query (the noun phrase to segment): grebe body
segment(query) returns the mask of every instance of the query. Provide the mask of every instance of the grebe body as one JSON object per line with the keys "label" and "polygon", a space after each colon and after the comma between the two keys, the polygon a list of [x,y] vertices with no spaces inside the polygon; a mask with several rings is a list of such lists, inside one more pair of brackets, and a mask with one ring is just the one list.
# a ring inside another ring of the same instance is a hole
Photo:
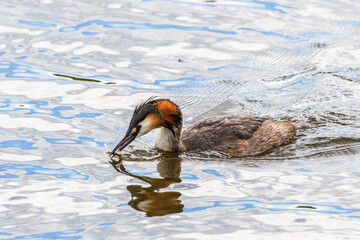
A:
{"label": "grebe body", "polygon": [[254,156],[265,152],[271,149],[287,143],[296,133],[296,126],[290,122],[280,121],[249,115],[235,115],[222,117],[210,118],[196,123],[183,132],[182,131],[183,118],[180,108],[174,103],[168,99],[153,99],[151,98],[135,108],[128,130],[124,137],[113,150],[109,155],[113,155],[116,151],[120,151],[135,139],[143,135],[156,128],[160,128],[155,144],[156,148],[166,151],[180,152],[189,151],[206,151],[206,150],[223,152],[235,156]]}

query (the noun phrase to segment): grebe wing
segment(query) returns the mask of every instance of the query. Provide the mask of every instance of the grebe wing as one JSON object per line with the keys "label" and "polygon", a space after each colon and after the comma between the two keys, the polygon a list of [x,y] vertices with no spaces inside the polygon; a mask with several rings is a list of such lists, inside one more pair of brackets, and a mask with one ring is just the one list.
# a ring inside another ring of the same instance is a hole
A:
{"label": "grebe wing", "polygon": [[187,151],[196,150],[216,150],[223,151],[228,148],[228,145],[232,145],[241,140],[245,140],[250,139],[253,135],[262,125],[267,119],[248,115],[238,116],[233,116],[210,118],[196,123],[183,132],[182,137],[182,141],[185,146]]}
{"label": "grebe wing", "polygon": [[241,156],[252,156],[260,154],[265,152],[273,148],[278,147],[289,142],[296,134],[296,127],[293,123],[289,122],[278,121],[270,120],[266,120],[261,126],[258,130],[256,130],[251,138],[246,140],[239,140],[236,144],[229,146],[224,151],[232,155]]}

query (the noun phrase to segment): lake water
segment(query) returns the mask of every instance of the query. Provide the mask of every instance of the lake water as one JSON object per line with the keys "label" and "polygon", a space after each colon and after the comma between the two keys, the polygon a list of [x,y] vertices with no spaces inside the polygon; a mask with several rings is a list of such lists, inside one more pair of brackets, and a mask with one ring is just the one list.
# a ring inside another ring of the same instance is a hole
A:
{"label": "lake water", "polygon": [[[360,1],[222,0],[204,1],[196,0],[91,1],[49,0],[22,1],[4,0],[0,5],[0,239],[359,239],[360,233]],[[182,108],[186,127],[207,117],[230,114],[250,114],[299,122],[302,127],[292,143],[274,150],[263,156],[238,159],[214,152],[173,154],[161,152],[154,148],[155,132],[142,137],[125,149],[123,165],[116,163],[110,164],[107,152],[123,137],[135,105],[151,96],[169,97]]]}

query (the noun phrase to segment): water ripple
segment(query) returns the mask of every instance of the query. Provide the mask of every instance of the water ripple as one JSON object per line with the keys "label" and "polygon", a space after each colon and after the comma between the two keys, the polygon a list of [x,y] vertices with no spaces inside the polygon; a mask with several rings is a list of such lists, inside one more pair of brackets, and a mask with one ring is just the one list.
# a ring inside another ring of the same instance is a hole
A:
{"label": "water ripple", "polygon": [[78,25],[70,27],[63,27],[58,30],[61,32],[68,32],[77,31],[85,27],[93,25],[97,25],[102,26],[108,28],[121,28],[133,30],[146,29],[154,29],[158,30],[165,29],[173,29],[187,31],[203,31],[223,34],[228,35],[234,35],[237,33],[233,31],[220,30],[212,29],[208,27],[202,27],[186,26],[170,24],[161,24],[139,23],[129,22],[111,21],[95,20],[91,20],[86,22],[78,24]]}
{"label": "water ripple", "polygon": [[26,140],[6,140],[2,142],[0,142],[0,148],[19,148],[23,150],[35,150],[39,148],[37,147],[32,146],[36,143],[32,142],[29,142]]}
{"label": "water ripple", "polygon": [[329,214],[345,214],[356,213],[360,212],[360,209],[354,208],[344,208],[340,206],[334,205],[326,205],[306,203],[298,203],[294,202],[288,203],[274,202],[270,203],[266,203],[256,200],[237,200],[235,201],[213,201],[210,205],[192,208],[184,208],[184,212],[189,212],[200,211],[211,208],[220,207],[226,207],[235,206],[237,207],[242,206],[237,210],[243,211],[249,209],[263,209],[273,211],[307,211],[324,213]]}
{"label": "water ripple", "polygon": [[[13,7],[0,2],[0,79],[0,185],[1,239],[116,239],[122,236],[133,239],[221,239],[263,239],[269,237],[284,239],[308,238],[313,239],[357,238],[360,233],[358,225],[359,210],[360,77],[359,12],[360,2],[340,0],[319,1],[225,0],[124,0],[111,3],[104,1],[74,1],[35,0],[31,1],[14,1]],[[292,143],[273,150],[265,156],[238,159],[211,152],[168,154],[153,148],[156,136],[154,132],[132,143],[124,152],[123,162],[132,170],[122,175],[109,166],[105,143],[119,141],[128,126],[134,106],[152,95],[169,98],[181,106],[184,118],[184,129],[194,122],[210,117],[231,114],[250,114],[297,122],[301,127]]]}
{"label": "water ripple", "polygon": [[75,114],[63,113],[61,111],[67,111],[76,110],[71,106],[59,106],[51,108],[47,108],[43,107],[50,104],[46,101],[38,101],[18,102],[14,102],[9,99],[4,98],[0,98],[0,103],[4,104],[0,107],[0,112],[26,111],[28,111],[24,114],[43,114],[52,116],[61,119],[87,118],[95,118],[103,115],[103,113],[91,113],[83,112]]}
{"label": "water ripple", "polygon": [[266,9],[272,11],[274,11],[282,13],[286,13],[285,11],[280,8],[294,8],[289,6],[279,4],[274,2],[266,1],[260,1],[256,0],[246,1],[241,0],[239,1],[221,1],[221,3],[216,1],[205,1],[201,2],[197,1],[173,0],[141,0],[144,2],[164,1],[168,2],[184,4],[195,6],[218,7],[216,6],[229,7],[242,7]]}
{"label": "water ripple", "polygon": [[177,85],[189,85],[194,83],[194,81],[197,81],[197,85],[202,86],[200,85],[206,86],[210,79],[197,79],[193,77],[183,77],[176,79],[172,79],[156,80],[151,83],[146,83],[133,79],[125,79],[104,75],[96,75],[84,77],[82,76],[59,74],[61,73],[54,73],[50,71],[45,69],[35,68],[30,66],[18,64],[10,61],[0,60],[0,65],[5,66],[0,69],[0,74],[4,74],[5,77],[12,78],[22,78],[44,80],[64,80],[71,79],[71,81],[75,81],[93,83],[98,83],[108,85],[120,86],[127,87],[134,89],[151,90],[174,90]]}
{"label": "water ripple", "polygon": [[[76,240],[84,238],[81,236],[83,235],[78,235],[80,233],[85,231],[87,229],[73,229],[69,230],[60,231],[52,232],[47,232],[43,233],[31,234],[13,237],[11,238],[7,238],[7,240],[26,239],[61,239]],[[72,236],[68,236],[70,235],[74,235]],[[76,235],[73,234],[78,234]]]}
{"label": "water ripple", "polygon": [[17,170],[21,170],[26,172],[25,175],[41,175],[52,176],[56,178],[65,179],[75,179],[88,180],[90,176],[82,174],[79,172],[75,170],[67,168],[60,168],[56,169],[52,168],[46,168],[42,166],[38,165],[26,164],[13,164],[7,163],[9,164],[1,164],[0,167],[0,172],[5,172],[4,175],[0,175],[0,178],[15,178],[19,177],[19,175],[10,173],[6,173],[5,171]]}
{"label": "water ripple", "polygon": [[203,169],[202,172],[207,173],[213,175],[217,177],[225,177],[224,175],[220,174],[217,170],[213,169]]}
{"label": "water ripple", "polygon": [[48,23],[40,21],[32,21],[17,19],[17,22],[21,24],[29,25],[33,26],[49,28],[52,27],[57,27],[57,25],[52,23]]}
{"label": "water ripple", "polygon": [[43,137],[46,141],[52,144],[86,144],[90,142],[93,143],[97,143],[95,144],[99,147],[104,147],[105,145],[105,143],[104,142],[96,141],[94,138],[82,136],[79,136],[78,139],[74,139],[58,138],[53,138]]}
{"label": "water ripple", "polygon": [[280,37],[285,39],[294,40],[299,40],[298,38],[282,34],[276,33],[277,32],[267,31],[263,31],[251,28],[247,28],[243,27],[238,29],[241,30],[255,32],[260,33],[264,35],[271,36]]}

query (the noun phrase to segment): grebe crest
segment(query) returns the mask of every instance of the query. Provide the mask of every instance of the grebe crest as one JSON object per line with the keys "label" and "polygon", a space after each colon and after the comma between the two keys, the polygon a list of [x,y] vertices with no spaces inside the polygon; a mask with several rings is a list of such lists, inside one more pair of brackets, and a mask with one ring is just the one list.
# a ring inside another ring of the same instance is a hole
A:
{"label": "grebe crest", "polygon": [[292,122],[278,121],[265,118],[248,115],[238,115],[219,117],[207,119],[196,123],[192,126],[182,133],[182,114],[180,109],[175,103],[168,99],[158,99],[150,98],[137,106],[134,111],[127,131],[123,139],[117,145],[110,154],[111,157],[116,151],[121,151],[135,139],[144,135],[153,129],[160,128],[155,144],[156,147],[162,150],[178,152],[198,150],[212,150],[224,152],[236,156],[251,156],[266,152],[268,150],[286,143],[296,134],[296,127]]}

